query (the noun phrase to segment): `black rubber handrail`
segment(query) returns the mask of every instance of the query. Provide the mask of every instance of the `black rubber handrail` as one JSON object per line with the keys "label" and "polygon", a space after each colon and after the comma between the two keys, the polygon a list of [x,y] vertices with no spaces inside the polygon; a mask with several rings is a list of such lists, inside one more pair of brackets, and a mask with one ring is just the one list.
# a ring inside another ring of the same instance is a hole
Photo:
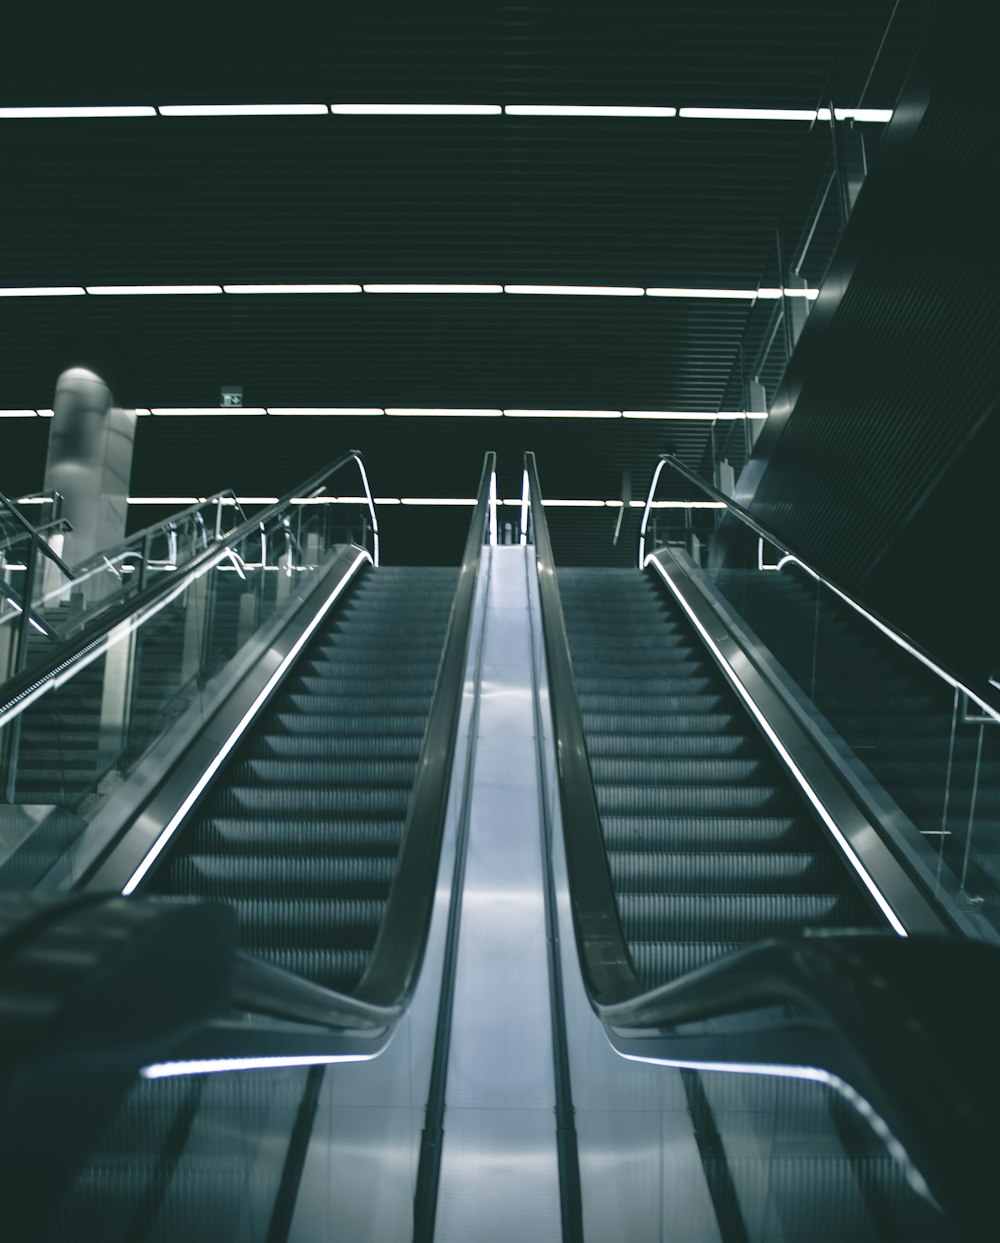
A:
{"label": "black rubber handrail", "polygon": [[434,899],[463,691],[476,588],[482,549],[490,533],[496,453],[486,452],[451,610],[430,712],[423,739],[415,782],[409,800],[403,838],[385,914],[367,970],[353,997],[368,1005],[400,1007],[408,1002],[422,962]]}
{"label": "black rubber handrail", "polygon": [[642,987],[634,970],[619,916],[603,836],[570,657],[553,556],[534,453],[524,454],[532,532],[536,557],[551,706],[555,736],[560,795],[575,931],[581,965],[591,1001],[597,1006],[617,1004],[642,992]]}
{"label": "black rubber handrail", "polygon": [[776,547],[782,549],[811,576],[835,593],[870,623],[883,631],[888,638],[906,651],[932,672],[977,703],[1000,720],[1000,692],[990,684],[978,690],[971,689],[962,678],[937,659],[898,627],[867,607],[862,608],[845,589],[817,570],[779,535],[756,519],[748,510],[703,479],[671,453],[660,454],[649,488],[639,534],[640,548],[643,547],[651,506],[659,476],[664,465],[668,465],[718,503],[724,504],[728,512],[759,536]]}
{"label": "black rubber handrail", "polygon": [[112,629],[125,623],[170,593],[176,591],[179,583],[195,575],[226,554],[226,550],[252,535],[284,511],[295,497],[307,495],[328,477],[354,460],[364,470],[359,450],[349,450],[258,514],[242,523],[186,564],[184,570],[164,581],[151,585],[117,607],[102,613],[47,660],[9,680],[0,691],[0,724],[5,724],[27,698],[57,674],[61,677],[79,659],[93,650]]}

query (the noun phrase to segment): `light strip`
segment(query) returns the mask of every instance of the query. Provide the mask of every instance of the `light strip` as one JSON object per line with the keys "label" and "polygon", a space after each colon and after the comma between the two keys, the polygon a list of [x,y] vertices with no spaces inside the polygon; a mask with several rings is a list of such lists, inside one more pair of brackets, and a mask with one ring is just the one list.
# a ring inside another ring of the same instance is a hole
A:
{"label": "light strip", "polygon": [[389,284],[365,284],[363,288],[365,293],[372,294],[500,294],[504,292],[504,286],[495,284],[424,284],[393,283]]}
{"label": "light strip", "polygon": [[353,408],[309,407],[289,407],[285,408],[267,407],[268,414],[278,416],[381,416],[384,412],[382,408]]}
{"label": "light strip", "polygon": [[79,296],[84,295],[86,291],[83,287],[0,287],[0,297],[48,297]]}
{"label": "light strip", "polygon": [[204,1074],[268,1069],[302,1067],[368,1061],[378,1056],[384,1046],[380,1045],[373,1053],[355,1054],[286,1056],[250,1058],[226,1058],[181,1060],[172,1062],[154,1063],[141,1068],[140,1075],[149,1080]]}
{"label": "light strip", "polygon": [[[662,500],[660,501],[653,501],[649,504],[651,509],[725,509],[728,507],[723,502],[709,501],[690,501]],[[629,502],[629,508],[643,508],[645,502],[633,500]]]}
{"label": "light strip", "polygon": [[162,285],[88,286],[85,291],[91,295],[127,296],[136,295],[192,295],[219,294],[223,293],[221,285],[204,284],[192,285]]}
{"label": "light strip", "polygon": [[317,612],[268,680],[222,746],[166,825],[141,863],[123,888],[123,896],[129,895],[137,888],[190,810],[249,726],[256,714],[336,600],[352,579],[362,560],[373,561],[367,550],[358,553],[347,573]]}
{"label": "light strip", "polygon": [[385,414],[414,416],[414,418],[430,419],[439,417],[446,418],[481,419],[500,419],[504,410],[475,410],[423,409],[418,406],[411,408],[401,408],[401,406],[386,406]]}
{"label": "light strip", "polygon": [[183,506],[202,503],[207,499],[203,497],[187,496],[141,497],[126,496],[126,505],[163,505],[174,504]]}
{"label": "light strip", "polygon": [[564,500],[544,498],[542,502],[544,507],[557,508],[601,508],[605,507],[605,500],[578,499]]}
{"label": "light strip", "polygon": [[7,410],[0,410],[0,418],[37,418],[35,409],[27,409],[23,410],[13,409]]}
{"label": "light strip", "polygon": [[762,120],[787,121],[815,121],[817,113],[815,109],[750,108],[730,107],[681,107],[678,114],[681,118],[690,119]]}
{"label": "light strip", "polygon": [[353,284],[229,284],[222,287],[225,293],[234,295],[245,294],[339,294],[362,293],[361,285]]}
{"label": "light strip", "polygon": [[758,291],[753,289],[697,288],[675,287],[650,287],[645,290],[648,297],[694,299],[737,299],[752,300],[758,298]]}
{"label": "light strip", "polygon": [[496,471],[492,470],[490,478],[488,505],[488,542],[491,547],[496,547],[498,543],[497,516],[497,492]]}
{"label": "light strip", "polygon": [[522,474],[522,489],[520,501],[520,535],[519,542],[520,546],[527,546],[527,537],[529,506],[529,483],[528,474],[525,467]]}
{"label": "light strip", "polygon": [[787,749],[736,673],[712,636],[699,619],[665,568],[651,553],[646,559],[643,569],[651,563],[663,579],[704,642],[726,673],[729,680],[749,711],[781,757],[843,853],[897,935],[904,937],[908,935],[905,928],[836,823]]}
{"label": "light strip", "polygon": [[516,295],[594,296],[642,297],[644,293],[644,287],[567,285],[509,284],[504,286],[504,293]]}
{"label": "light strip", "polygon": [[378,104],[372,103],[334,103],[329,106],[332,114],[339,115],[419,115],[440,116],[463,115],[500,115],[503,111],[502,105],[486,104],[435,104],[423,103],[413,104],[391,103]]}
{"label": "light strip", "polygon": [[508,409],[504,410],[505,416],[513,418],[567,418],[590,419],[617,419],[621,417],[621,412],[614,410],[551,410]]}
{"label": "light strip", "polygon": [[141,117],[156,117],[156,107],[143,105],[108,105],[104,106],[52,106],[30,107],[0,107],[0,119],[95,119]]}
{"label": "light strip", "polygon": [[159,105],[159,113],[165,117],[220,117],[312,115],[328,115],[327,104],[317,103],[306,103],[284,104],[256,103],[249,104]]}
{"label": "light strip", "polygon": [[596,117],[616,117],[620,118],[639,117],[648,117],[671,118],[677,116],[677,109],[672,107],[618,106],[589,105],[507,105],[505,111],[508,115],[521,116]]}
{"label": "light strip", "polygon": [[152,408],[151,412],[155,416],[163,417],[184,416],[203,416],[222,415],[228,417],[236,415],[252,415],[261,416],[266,414],[266,409],[262,407],[197,407],[195,408]]}
{"label": "light strip", "polygon": [[766,412],[725,411],[715,412],[652,411],[625,410],[621,413],[625,419],[675,421],[740,421],[745,419],[766,420],[768,416]]}
{"label": "light strip", "polygon": [[[834,108],[834,115],[837,120],[852,120],[868,123],[887,123],[893,118],[893,109],[849,108]],[[830,121],[830,109],[821,107],[817,112],[817,120]]]}

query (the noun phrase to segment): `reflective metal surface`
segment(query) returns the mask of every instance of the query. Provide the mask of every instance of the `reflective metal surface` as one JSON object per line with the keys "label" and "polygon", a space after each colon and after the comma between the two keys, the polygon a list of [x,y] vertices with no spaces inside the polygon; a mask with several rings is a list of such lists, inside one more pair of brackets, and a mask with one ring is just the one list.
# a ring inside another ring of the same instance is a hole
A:
{"label": "reflective metal surface", "polygon": [[444,1127],[444,1143],[435,1240],[507,1240],[517,1236],[555,1243],[562,1239],[554,1119],[555,1097],[549,1003],[530,636],[524,548],[503,546],[489,550],[492,563],[484,646],[482,693],[473,786]]}

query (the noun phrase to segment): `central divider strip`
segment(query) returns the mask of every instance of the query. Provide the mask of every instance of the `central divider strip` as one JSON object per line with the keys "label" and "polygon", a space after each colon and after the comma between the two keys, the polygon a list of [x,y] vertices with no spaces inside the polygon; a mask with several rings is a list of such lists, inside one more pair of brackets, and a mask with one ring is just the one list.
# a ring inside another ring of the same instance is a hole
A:
{"label": "central divider strip", "polygon": [[542,860],[536,714],[525,547],[491,548],[479,710],[464,880],[458,921],[447,1053],[440,1049],[444,1090],[439,1182],[433,1234],[417,1233],[419,1243],[529,1239],[534,1243],[564,1243],[556,1121],[556,1093],[544,874]]}

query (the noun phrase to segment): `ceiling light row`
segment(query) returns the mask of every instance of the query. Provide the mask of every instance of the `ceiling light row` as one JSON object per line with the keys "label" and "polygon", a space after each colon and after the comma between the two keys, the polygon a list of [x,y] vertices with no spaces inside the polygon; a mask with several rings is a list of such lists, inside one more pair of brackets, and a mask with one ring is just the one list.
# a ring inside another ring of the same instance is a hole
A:
{"label": "ceiling light row", "polygon": [[[362,417],[371,416],[477,418],[492,417],[547,419],[627,419],[673,421],[716,421],[765,420],[768,416],[763,412],[725,411],[721,412],[683,411],[552,409],[405,408],[262,407],[160,407],[156,408],[136,408],[135,413],[140,416],[172,417],[247,416],[333,416]],[[0,409],[0,418],[53,418],[52,409],[25,409]]]}
{"label": "ceiling light row", "polygon": [[724,300],[775,300],[785,296],[814,300],[819,294],[818,288],[766,287],[761,289],[518,284],[503,284],[378,283],[374,284],[163,284],[68,286],[0,287],[0,297],[135,296],[228,295],[346,294],[457,294],[470,295],[493,294],[571,296],[635,297]]}
{"label": "ceiling light row", "polygon": [[[668,118],[767,121],[830,121],[830,109],[707,107],[662,107],[583,105],[529,105],[394,103],[294,103],[288,104],[253,103],[247,104],[141,105],[0,107],[0,119],[102,119],[152,117],[192,118],[327,115],[495,116],[500,115],[544,117]],[[834,108],[836,120],[885,123],[891,119],[892,109]]]}
{"label": "ceiling light row", "polygon": [[[434,497],[373,497],[375,506],[395,505],[414,506],[470,507],[476,504],[476,498]],[[544,498],[543,505],[548,508],[622,508],[623,500],[579,499],[562,499]],[[135,497],[126,497],[126,504],[136,506],[192,505],[204,502],[208,498],[191,496]],[[723,502],[662,500],[652,502],[651,509],[726,509]],[[367,497],[332,496],[321,498],[293,498],[292,504],[318,501],[324,504],[367,504]],[[256,496],[239,496],[234,499],[241,505],[263,505],[277,503],[278,497]],[[498,499],[498,505],[509,507],[521,507],[521,498]],[[628,501],[628,508],[642,509],[645,503],[639,500]],[[24,498],[17,503],[33,503],[38,498]]]}

